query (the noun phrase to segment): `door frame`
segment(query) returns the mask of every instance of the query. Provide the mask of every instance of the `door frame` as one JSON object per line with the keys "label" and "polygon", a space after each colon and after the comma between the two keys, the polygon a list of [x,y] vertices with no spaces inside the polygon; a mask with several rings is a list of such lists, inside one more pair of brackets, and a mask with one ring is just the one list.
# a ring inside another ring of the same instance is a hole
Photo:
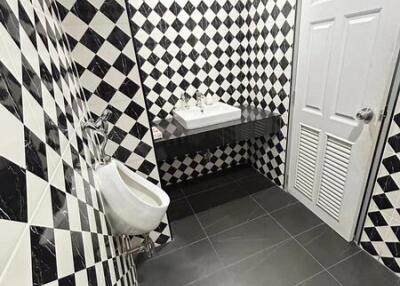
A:
{"label": "door frame", "polygon": [[[353,240],[358,243],[361,239],[362,231],[364,225],[378,172],[381,160],[387,140],[388,135],[397,101],[400,94],[400,33],[397,40],[397,47],[398,53],[395,66],[392,71],[393,77],[390,86],[386,104],[384,111],[384,116],[382,120],[378,137],[372,159],[365,189],[357,221]],[[293,116],[292,107],[294,107],[296,96],[295,90],[297,65],[299,52],[298,48],[299,46],[300,32],[301,10],[303,0],[297,0],[296,3],[294,35],[294,40],[292,64],[290,93],[289,100],[288,127],[286,150],[284,183],[283,187],[286,192],[288,192],[288,180],[291,156],[290,151],[292,142],[291,138],[293,134]]]}

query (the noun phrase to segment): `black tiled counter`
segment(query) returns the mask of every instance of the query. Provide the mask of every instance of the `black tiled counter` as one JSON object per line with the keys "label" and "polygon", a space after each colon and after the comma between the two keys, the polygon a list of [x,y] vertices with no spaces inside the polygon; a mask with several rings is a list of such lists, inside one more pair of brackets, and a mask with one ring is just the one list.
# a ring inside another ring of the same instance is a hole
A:
{"label": "black tiled counter", "polygon": [[279,131],[282,123],[280,115],[273,113],[251,106],[241,106],[242,114],[241,119],[195,129],[187,130],[178,122],[173,118],[165,119],[152,124],[162,132],[162,138],[155,140],[155,149],[158,160],[162,161],[174,157],[196,152],[206,151],[207,149],[225,145],[236,142],[273,134]]}

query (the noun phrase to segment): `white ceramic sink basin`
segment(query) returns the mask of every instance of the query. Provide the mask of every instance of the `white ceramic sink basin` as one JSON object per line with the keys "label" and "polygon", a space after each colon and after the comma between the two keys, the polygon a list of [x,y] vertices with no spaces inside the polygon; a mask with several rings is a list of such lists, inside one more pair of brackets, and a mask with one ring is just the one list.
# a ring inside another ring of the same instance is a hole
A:
{"label": "white ceramic sink basin", "polygon": [[202,109],[196,106],[186,109],[178,110],[174,110],[174,116],[179,123],[186,129],[193,129],[221,123],[234,120],[237,120],[241,118],[241,109],[221,102],[217,102],[210,105],[205,105],[202,113]]}
{"label": "white ceramic sink basin", "polygon": [[166,213],[170,200],[168,196],[162,189],[143,178],[131,170],[122,163],[113,159],[111,162],[104,166],[99,167],[95,172],[100,184],[100,190],[103,196],[105,204],[105,210],[110,220],[114,234],[130,234],[135,235],[144,234],[149,232],[157,227]]}

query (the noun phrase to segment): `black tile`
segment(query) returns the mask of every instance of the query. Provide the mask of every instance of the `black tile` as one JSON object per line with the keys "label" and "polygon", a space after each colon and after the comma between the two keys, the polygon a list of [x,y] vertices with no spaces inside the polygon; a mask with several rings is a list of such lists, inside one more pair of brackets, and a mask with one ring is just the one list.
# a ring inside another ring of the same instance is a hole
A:
{"label": "black tile", "polygon": [[127,76],[131,71],[134,66],[135,66],[135,62],[123,54],[121,53],[115,61],[113,65],[114,67],[122,73]]}
{"label": "black tile", "polygon": [[262,250],[272,246],[290,238],[288,234],[269,216],[264,216],[215,235],[210,237],[211,242],[220,257],[225,265],[228,265]]}
{"label": "black tile", "polygon": [[366,286],[385,285],[400,285],[399,278],[393,273],[382,265],[372,257],[365,252],[361,251],[361,252],[330,268],[328,270],[343,286],[360,285]]}
{"label": "black tile", "polygon": [[124,9],[117,1],[113,0],[106,0],[100,8],[100,11],[105,15],[114,23],[116,23],[123,13],[124,11]]}
{"label": "black tile", "polygon": [[179,184],[177,185],[170,185],[162,188],[168,195],[171,201],[175,201],[175,200],[184,198],[184,195],[181,188]]}
{"label": "black tile", "polygon": [[46,143],[55,151],[60,155],[61,155],[60,144],[60,140],[59,136],[58,127],[47,114],[45,111],[44,116],[45,121],[46,139]]}
{"label": "black tile", "polygon": [[152,149],[152,147],[142,141],[141,140],[134,150],[135,153],[144,158],[145,158]]}
{"label": "black tile", "polygon": [[302,286],[340,286],[340,284],[326,271],[324,271],[314,276],[299,284],[297,285]]}
{"label": "black tile", "polygon": [[232,179],[227,172],[218,172],[217,173],[209,174],[193,180],[187,181],[181,184],[183,191],[187,196],[206,191],[214,189],[224,185],[232,183]]}
{"label": "black tile", "polygon": [[162,255],[174,250],[185,246],[189,244],[200,240],[205,238],[206,236],[202,228],[194,215],[191,216],[187,217],[178,220],[172,221],[169,225],[171,229],[172,241],[166,244],[159,247],[157,251],[156,255]]}
{"label": "black tile", "polygon": [[215,234],[238,224],[246,222],[266,214],[264,210],[252,199],[247,196],[246,197],[230,202],[224,204],[216,207],[209,210],[204,211],[197,214],[198,218],[204,229],[207,233],[209,235]]}
{"label": "black tile", "polygon": [[[82,37],[81,36],[80,43],[82,44],[92,51],[93,53],[97,53],[103,44],[105,40],[91,28],[88,28]],[[85,2],[87,1],[83,1],[81,2]]]}
{"label": "black tile", "polygon": [[132,101],[131,102],[127,107],[125,111],[125,115],[126,114],[136,120],[138,120],[140,116],[141,116],[144,111],[144,108],[136,103]]}
{"label": "black tile", "polygon": [[91,22],[97,11],[97,9],[92,5],[91,5],[90,1],[76,1],[74,5],[71,9],[72,12],[76,15],[84,22],[87,24]]}
{"label": "black tile", "polygon": [[0,103],[9,111],[22,122],[23,120],[23,113],[22,96],[21,85],[9,71],[4,65],[4,64],[0,62]]}
{"label": "black tile", "polygon": [[253,176],[245,178],[239,179],[238,184],[250,194],[253,194],[262,191],[264,191],[272,187],[276,186],[274,183],[265,177],[261,175],[257,175],[259,176]]}
{"label": "black tile", "polygon": [[54,238],[54,230],[49,228],[39,227],[35,226],[31,226],[30,229],[31,251],[32,267],[32,273],[33,285],[42,285],[57,279],[57,269],[56,252]]}
{"label": "black tile", "polygon": [[74,286],[76,285],[75,276],[76,275],[73,274],[66,276],[58,280],[58,286]]}
{"label": "black tile", "polygon": [[397,155],[393,155],[382,160],[382,164],[384,165],[386,169],[390,174],[399,172],[400,170],[400,161]]}
{"label": "black tile", "polygon": [[88,213],[88,209],[87,211],[88,206],[83,202],[79,200],[78,199],[79,214],[81,225],[82,230],[85,231],[90,231],[89,220]]}
{"label": "black tile", "polygon": [[271,188],[270,188],[265,191],[254,194],[251,196],[268,212],[272,212],[294,204],[299,202],[296,199],[288,193],[284,191],[278,187],[273,187]]}
{"label": "black tile", "polygon": [[301,204],[296,204],[283,209],[282,209],[271,214],[283,227],[293,235],[297,235],[318,225],[322,223],[320,219],[304,206]]}
{"label": "black tile", "polygon": [[101,261],[101,257],[99,243],[99,239],[97,234],[95,233],[91,233],[94,257],[95,262],[97,262]]}
{"label": "black tile", "polygon": [[105,76],[108,72],[111,66],[110,64],[109,64],[100,57],[96,55],[94,57],[88,66],[87,69],[96,75],[100,78],[104,78]]}
{"label": "black tile", "polygon": [[63,161],[63,165],[64,179],[66,192],[72,195],[76,196],[76,190],[75,177],[73,169],[68,164]]}
{"label": "black tile", "polygon": [[86,269],[88,280],[88,286],[98,286],[97,281],[97,276],[95,266],[93,266],[91,267]]}
{"label": "black tile", "polygon": [[342,238],[328,226],[323,224],[306,232],[300,235],[296,238],[323,266],[327,268],[345,258],[361,250],[352,242],[347,242]]}
{"label": "black tile", "polygon": [[168,217],[171,222],[194,214],[188,202],[183,198],[184,199],[179,199],[171,202],[169,206],[167,211]]}
{"label": "black tile", "polygon": [[86,268],[85,256],[85,252],[83,246],[83,244],[82,233],[80,232],[71,231],[71,232],[72,254],[74,259],[74,264],[75,272],[77,272],[81,270]]}
{"label": "black tile", "polygon": [[29,63],[25,58],[26,57],[22,56],[22,76],[23,84],[24,86],[39,104],[42,105],[42,98],[41,81],[39,77]]}
{"label": "black tile", "polygon": [[114,157],[119,160],[123,162],[126,162],[130,155],[131,155],[131,151],[121,146],[120,145],[114,153],[113,157]]}
{"label": "black tile", "polygon": [[27,169],[36,175],[47,181],[48,179],[48,170],[47,163],[46,150],[45,143],[40,140],[37,136],[26,127],[25,128],[25,153]]}
{"label": "black tile", "polygon": [[145,136],[149,129],[145,126],[143,125],[138,122],[136,122],[129,132],[130,134],[139,139],[141,139]]}
{"label": "black tile", "polygon": [[25,170],[12,162],[1,156],[0,157],[0,180],[2,183],[0,190],[0,219],[3,219],[16,221],[27,222],[27,196],[26,175]]}
{"label": "black tile", "polygon": [[136,94],[140,87],[135,82],[131,80],[127,77],[118,89],[118,90],[124,94],[128,97],[132,99]]}
{"label": "black tile", "polygon": [[95,93],[106,102],[110,102],[114,95],[116,91],[116,89],[105,81],[101,81],[99,85],[97,87]]}
{"label": "black tile", "polygon": [[102,266],[103,266],[103,270],[105,281],[105,285],[112,285],[110,271],[108,261],[103,261]]}
{"label": "black tile", "polygon": [[51,186],[51,197],[53,216],[54,227],[57,228],[69,230],[69,218],[67,202],[66,197],[66,193],[65,193],[53,186]]}
{"label": "black tile", "polygon": [[19,30],[19,22],[9,6],[6,1],[1,1],[0,6],[0,22],[5,28],[9,34],[13,39],[17,45],[18,46],[20,45],[20,41],[19,36],[20,35]]}
{"label": "black tile", "polygon": [[196,213],[207,210],[213,207],[247,196],[247,191],[243,190],[234,182],[227,184],[212,189],[209,191],[203,192],[189,196],[187,198],[193,209]]}
{"label": "black tile", "polygon": [[322,271],[322,267],[298,244],[293,240],[289,240],[275,247],[270,248],[263,251],[228,268],[227,270],[233,274],[235,279],[236,285],[262,286],[269,285],[279,286],[288,285],[294,285],[315,274]]}
{"label": "black tile", "polygon": [[111,43],[117,48],[121,51],[122,51],[130,39],[131,38],[120,29],[116,26],[115,26],[108,37],[107,40]]}
{"label": "black tile", "polygon": [[196,279],[219,269],[222,265],[219,261],[208,240],[202,240],[198,242],[183,248],[159,257],[148,261],[138,269],[139,284],[142,286],[159,285],[162,280],[162,286],[172,286],[183,285]]}

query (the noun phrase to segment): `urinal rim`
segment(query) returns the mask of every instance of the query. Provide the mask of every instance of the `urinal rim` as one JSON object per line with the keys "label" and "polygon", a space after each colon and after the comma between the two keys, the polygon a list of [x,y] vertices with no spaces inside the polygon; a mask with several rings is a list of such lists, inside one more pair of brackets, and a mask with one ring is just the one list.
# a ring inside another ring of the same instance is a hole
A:
{"label": "urinal rim", "polygon": [[[134,171],[131,170],[121,162],[117,161],[119,160],[112,159],[110,163],[114,169],[113,171],[115,172],[122,187],[126,189],[130,196],[134,197],[142,203],[147,206],[158,209],[163,209],[169,206],[170,200],[169,196],[158,186],[149,182],[145,179],[138,175],[137,174],[137,178],[132,178],[130,172]],[[128,176],[132,179],[138,180],[140,184],[144,185],[147,189],[147,190],[151,192],[160,199],[161,203],[160,205],[150,204],[134,194],[134,191],[127,187],[120,174],[117,168],[119,168]],[[159,189],[160,192],[156,192],[152,189],[152,185]],[[129,171],[127,173],[125,170]]]}

